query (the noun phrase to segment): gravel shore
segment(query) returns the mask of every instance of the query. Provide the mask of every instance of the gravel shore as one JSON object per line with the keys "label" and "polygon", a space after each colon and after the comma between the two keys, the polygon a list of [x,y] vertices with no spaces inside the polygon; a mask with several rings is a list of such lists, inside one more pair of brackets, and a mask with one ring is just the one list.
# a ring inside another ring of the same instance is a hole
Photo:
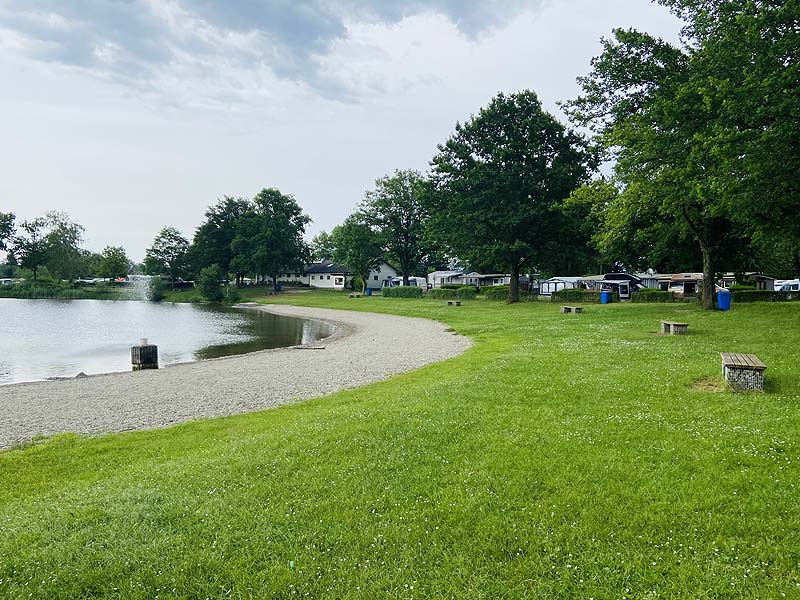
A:
{"label": "gravel shore", "polygon": [[108,374],[68,380],[19,384],[0,387],[0,448],[29,440],[35,436],[71,432],[92,435],[114,432],[165,427],[188,420],[251,412],[363,385],[458,355],[471,346],[469,339],[446,331],[444,325],[434,321],[378,314],[298,307],[252,305],[247,308],[284,315],[328,321],[337,327],[334,335],[311,346],[325,349],[285,348],[167,367],[159,370]]}

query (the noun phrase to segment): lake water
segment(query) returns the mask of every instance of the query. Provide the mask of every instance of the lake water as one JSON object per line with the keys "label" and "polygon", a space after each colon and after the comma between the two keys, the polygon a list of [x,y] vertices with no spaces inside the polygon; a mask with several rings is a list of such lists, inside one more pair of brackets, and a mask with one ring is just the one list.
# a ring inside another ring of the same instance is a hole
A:
{"label": "lake water", "polygon": [[0,299],[0,385],[60,377],[73,377],[80,372],[92,374],[131,370],[130,347],[143,338],[158,346],[160,366],[314,342],[331,334],[334,329],[329,324],[275,315],[261,311],[185,304],[89,300],[40,300]]}

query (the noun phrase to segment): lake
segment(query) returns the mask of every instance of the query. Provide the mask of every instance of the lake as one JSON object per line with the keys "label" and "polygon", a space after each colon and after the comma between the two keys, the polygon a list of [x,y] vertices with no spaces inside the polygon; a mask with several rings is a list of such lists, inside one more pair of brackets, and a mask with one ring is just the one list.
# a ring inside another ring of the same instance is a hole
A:
{"label": "lake", "polygon": [[261,311],[204,305],[96,300],[40,300],[0,299],[0,385],[62,377],[73,377],[79,373],[93,374],[131,370],[130,347],[143,338],[158,346],[161,366],[307,343],[329,336],[334,328],[326,323],[276,315]]}

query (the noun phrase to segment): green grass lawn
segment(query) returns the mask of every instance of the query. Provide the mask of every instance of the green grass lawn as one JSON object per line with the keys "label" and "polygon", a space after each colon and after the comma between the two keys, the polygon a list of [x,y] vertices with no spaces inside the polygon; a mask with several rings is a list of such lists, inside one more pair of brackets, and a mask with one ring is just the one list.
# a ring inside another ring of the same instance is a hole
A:
{"label": "green grass lawn", "polygon": [[[475,347],[460,357],[360,389],[253,414],[190,423],[164,430],[85,438],[63,435],[26,448],[0,453],[0,596],[51,598],[561,598],[599,599],[800,598],[800,304],[739,304],[729,313],[702,313],[694,305],[588,305],[583,315],[561,315],[552,303],[510,305],[480,301],[449,309],[443,301],[348,297],[330,292],[282,296],[282,302],[436,318],[475,340]],[[720,351],[756,352],[767,364],[768,393],[737,395],[720,390]],[[690,322],[690,336],[656,335],[662,317]]]}

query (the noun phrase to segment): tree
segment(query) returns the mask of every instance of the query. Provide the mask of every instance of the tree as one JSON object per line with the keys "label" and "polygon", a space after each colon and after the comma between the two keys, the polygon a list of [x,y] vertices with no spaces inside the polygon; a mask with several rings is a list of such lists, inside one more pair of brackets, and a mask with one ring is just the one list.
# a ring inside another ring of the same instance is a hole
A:
{"label": "tree", "polygon": [[303,238],[306,226],[311,222],[291,195],[285,195],[275,188],[263,189],[253,200],[252,208],[240,218],[236,235],[232,243],[233,255],[232,264],[237,271],[268,275],[276,282],[280,271],[301,270],[308,258],[309,252]]}
{"label": "tree", "polygon": [[13,239],[13,249],[21,267],[31,269],[35,283],[37,280],[37,275],[39,267],[45,264],[47,258],[46,221],[42,218],[38,218],[31,221],[23,221],[20,226],[23,233],[16,235]]}
{"label": "tree", "polygon": [[[206,210],[204,222],[198,227],[195,233],[190,253],[194,268],[198,270],[203,267],[216,264],[221,270],[225,279],[231,271],[231,264],[233,257],[232,243],[236,235],[239,221],[252,207],[247,199],[225,196]],[[237,273],[237,283],[241,282],[241,274]]]}
{"label": "tree", "polygon": [[332,235],[323,230],[312,239],[309,250],[310,250],[311,259],[316,262],[321,262],[327,260],[334,260],[335,245],[332,239]]}
{"label": "tree", "polygon": [[15,215],[12,213],[4,213],[0,212],[0,251],[7,251],[10,249],[15,230]]}
{"label": "tree", "polygon": [[106,246],[101,254],[99,263],[97,267],[97,275],[102,278],[118,278],[127,276],[130,269],[130,261],[123,247],[111,246]]}
{"label": "tree", "polygon": [[418,171],[395,171],[394,175],[378,179],[374,190],[367,193],[361,207],[368,223],[377,231],[387,259],[398,267],[403,277],[404,285],[408,285],[409,279],[420,266],[427,254],[425,239],[427,214],[426,207],[426,198],[430,190],[429,184]]}
{"label": "tree", "polygon": [[453,250],[453,254],[471,263],[505,265],[511,272],[509,302],[518,302],[519,278],[522,268],[544,265],[557,249],[555,244],[566,217],[556,207],[577,187],[586,180],[591,158],[581,137],[569,131],[551,115],[544,111],[536,94],[530,90],[510,95],[500,94],[465,124],[457,124],[455,132],[439,150],[432,162],[435,192],[431,197],[430,210],[437,236]]}
{"label": "tree", "polygon": [[334,228],[330,237],[335,247],[334,260],[345,265],[362,280],[362,293],[366,292],[366,285],[371,271],[379,266],[382,261],[383,252],[379,237],[369,225],[364,214],[357,212],[348,217],[343,224]]}
{"label": "tree", "polygon": [[72,221],[65,212],[51,211],[46,213],[44,218],[46,226],[49,230],[46,235],[46,265],[51,275],[60,280],[73,280],[79,276],[83,267],[83,261],[81,245],[85,228],[81,225]]}
{"label": "tree", "polygon": [[212,302],[220,302],[224,297],[221,285],[221,281],[223,277],[223,273],[218,264],[202,268],[198,277],[198,283],[203,297]]}
{"label": "tree", "polygon": [[613,40],[603,41],[604,52],[592,61],[592,72],[580,81],[584,94],[567,104],[567,111],[576,123],[592,127],[606,156],[616,159],[615,175],[624,187],[617,202],[621,214],[653,213],[683,236],[691,236],[699,246],[704,272],[703,307],[714,309],[714,276],[720,265],[734,260],[743,240],[766,228],[780,229],[800,241],[800,229],[794,216],[800,210],[797,179],[798,159],[798,66],[799,61],[796,3],[786,2],[660,0],[687,22],[681,47],[633,30],[615,30]]}
{"label": "tree", "polygon": [[152,246],[146,250],[145,259],[145,267],[149,275],[166,275],[171,279],[173,291],[175,287],[175,281],[183,274],[187,264],[187,254],[189,246],[188,240],[174,227],[164,227],[155,238]]}

